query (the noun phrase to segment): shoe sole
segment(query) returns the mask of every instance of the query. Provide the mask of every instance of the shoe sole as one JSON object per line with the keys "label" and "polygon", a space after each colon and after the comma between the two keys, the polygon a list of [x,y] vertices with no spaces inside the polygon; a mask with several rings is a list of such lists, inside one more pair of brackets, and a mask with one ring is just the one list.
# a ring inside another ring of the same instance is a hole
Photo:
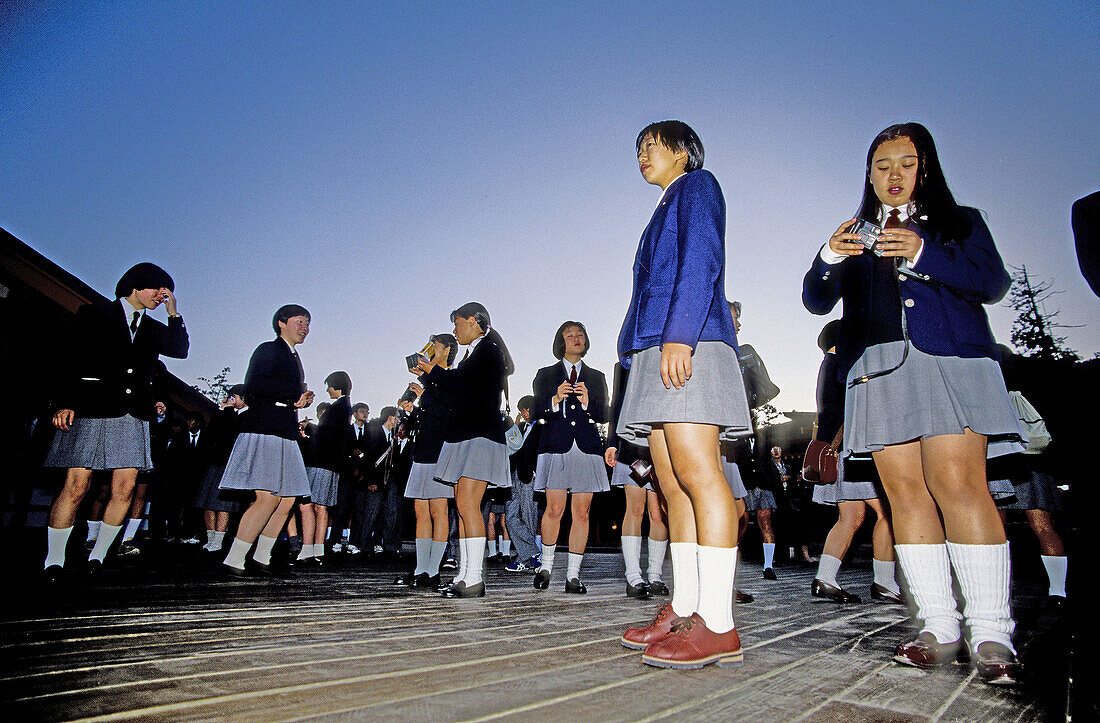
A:
{"label": "shoe sole", "polygon": [[730,668],[738,668],[743,666],[743,651],[739,648],[736,652],[718,654],[694,661],[674,661],[661,659],[643,655],[642,660],[645,664],[656,667],[675,669],[698,669],[714,663],[717,667]]}
{"label": "shoe sole", "polygon": [[629,649],[636,650],[643,650],[648,647],[648,643],[638,643],[630,641],[625,638],[621,638],[620,641],[622,646]]}

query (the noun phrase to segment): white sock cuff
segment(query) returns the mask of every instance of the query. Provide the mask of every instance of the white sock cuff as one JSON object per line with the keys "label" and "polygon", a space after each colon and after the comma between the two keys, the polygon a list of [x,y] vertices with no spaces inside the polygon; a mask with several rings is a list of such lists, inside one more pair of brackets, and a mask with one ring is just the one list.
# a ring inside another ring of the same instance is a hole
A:
{"label": "white sock cuff", "polygon": [[819,565],[816,577],[817,579],[836,587],[840,587],[836,577],[842,562],[840,559],[828,554],[822,554],[819,559]]}
{"label": "white sock cuff", "polygon": [[722,548],[697,545],[697,558],[699,586],[697,611],[711,631],[717,633],[726,633],[734,627],[732,608],[734,573],[736,563],[737,547]]}
{"label": "white sock cuff", "polygon": [[1066,597],[1066,582],[1068,566],[1068,558],[1064,556],[1049,556],[1041,555],[1041,560],[1047,574],[1049,583],[1048,591],[1048,595]]}

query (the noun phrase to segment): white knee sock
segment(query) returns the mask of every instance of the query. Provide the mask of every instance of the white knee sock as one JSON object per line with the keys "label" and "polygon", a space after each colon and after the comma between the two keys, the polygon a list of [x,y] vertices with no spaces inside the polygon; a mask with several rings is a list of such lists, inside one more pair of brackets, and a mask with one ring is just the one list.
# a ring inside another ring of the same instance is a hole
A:
{"label": "white knee sock", "polygon": [[819,559],[819,566],[815,578],[834,587],[841,587],[835,578],[841,565],[841,560],[832,555],[822,554]]}
{"label": "white knee sock", "polygon": [[129,542],[134,538],[142,522],[142,518],[128,518],[126,522],[125,529],[123,536],[123,542]]}
{"label": "white knee sock", "polygon": [[775,547],[775,543],[762,543],[764,560],[763,567],[766,568],[773,568]]}
{"label": "white knee sock", "polygon": [[668,545],[668,540],[656,540],[652,538],[647,538],[647,574],[649,582],[662,581],[662,577],[665,558]]}
{"label": "white knee sock", "polygon": [[466,574],[464,578],[467,587],[483,582],[483,565],[487,540],[485,537],[476,537],[472,538],[466,538],[464,542],[466,546],[468,561]]}
{"label": "white knee sock", "polygon": [[96,540],[99,530],[101,522],[99,521],[87,520],[87,535],[86,542],[93,542]]}
{"label": "white knee sock", "polygon": [[487,550],[489,556],[495,556],[497,553],[497,542],[496,538],[491,540],[487,540]]}
{"label": "white knee sock", "polygon": [[920,632],[931,632],[939,643],[952,643],[961,637],[959,614],[953,594],[951,582],[951,565],[946,544],[896,544],[895,550],[918,610],[918,617],[924,621]]}
{"label": "white knee sock", "polygon": [[621,545],[624,562],[626,579],[629,585],[637,585],[644,581],[641,571],[640,561],[642,537],[638,536],[627,536],[625,535],[621,537]]}
{"label": "white knee sock", "polygon": [[254,562],[265,565],[270,564],[270,560],[272,549],[278,538],[267,537],[261,534],[257,538],[255,551],[253,553],[253,558]]}
{"label": "white knee sock", "polygon": [[223,562],[226,565],[239,569],[244,569],[246,555],[253,545],[238,538],[234,538],[226,557]]}
{"label": "white knee sock", "polygon": [[429,575],[434,577],[439,574],[441,563],[445,555],[447,545],[447,541],[438,541],[432,540],[431,543],[429,559],[425,570]]}
{"label": "white knee sock", "polygon": [[414,570],[414,576],[428,571],[428,560],[431,552],[432,542],[432,538],[415,538],[416,566]]}
{"label": "white knee sock", "polygon": [[1042,562],[1047,574],[1049,583],[1048,591],[1048,595],[1055,596],[1066,597],[1066,582],[1068,562],[1066,556],[1041,556]]}
{"label": "white knee sock", "polygon": [[44,564],[44,568],[52,566],[64,566],[66,549],[67,543],[73,528],[71,526],[66,528],[57,528],[47,527],[47,554]]}
{"label": "white knee sock", "polygon": [[115,526],[102,523],[96,541],[95,545],[89,556],[89,560],[95,560],[102,562],[106,555],[108,550],[115,540],[123,526]]}
{"label": "white knee sock", "polygon": [[965,599],[964,617],[970,628],[971,648],[976,649],[982,642],[991,641],[1002,644],[1015,652],[1011,642],[1011,636],[1015,627],[1009,604],[1010,564],[1008,542],[992,545],[959,544],[948,541],[947,545],[952,566],[958,579],[961,592]]}
{"label": "white knee sock", "polygon": [[459,538],[457,547],[459,554],[459,564],[456,576],[451,583],[455,584],[466,579],[469,567],[469,557],[466,543],[463,538]]}
{"label": "white knee sock", "polygon": [[510,557],[511,553],[511,541],[502,539],[499,543],[500,551],[505,557]]}
{"label": "white knee sock", "polygon": [[579,579],[579,571],[582,563],[583,553],[580,554],[569,552],[567,559],[567,571],[566,580]]}
{"label": "white knee sock", "polygon": [[542,545],[540,569],[548,572],[548,573],[552,572],[556,547],[555,545]]}
{"label": "white knee sock", "polygon": [[723,633],[733,629],[732,599],[734,586],[737,548],[722,548],[697,545],[697,552],[699,581],[698,586],[698,601],[697,612],[712,632]]}
{"label": "white knee sock", "polygon": [[873,559],[874,582],[880,586],[889,590],[900,595],[900,588],[895,578],[895,562]]}
{"label": "white knee sock", "polygon": [[684,617],[689,616],[697,610],[699,599],[699,572],[697,543],[670,543],[673,573],[673,583],[671,604],[673,611],[677,616]]}

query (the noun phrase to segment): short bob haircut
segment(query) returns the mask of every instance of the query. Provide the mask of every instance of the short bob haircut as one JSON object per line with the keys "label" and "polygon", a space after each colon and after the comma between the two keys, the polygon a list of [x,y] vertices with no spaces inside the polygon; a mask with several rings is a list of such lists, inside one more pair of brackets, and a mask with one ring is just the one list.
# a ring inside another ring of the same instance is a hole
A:
{"label": "short bob haircut", "polygon": [[691,127],[679,120],[668,120],[652,123],[641,130],[636,141],[636,152],[640,152],[642,144],[646,136],[651,134],[659,142],[674,153],[686,150],[688,155],[685,172],[693,171],[703,167],[704,159],[704,150],[701,140]]}
{"label": "short bob haircut", "polygon": [[580,357],[585,356],[590,347],[590,340],[585,326],[580,321],[565,321],[558,329],[555,336],[553,344],[553,355],[559,360],[563,359],[565,351],[565,342],[563,334],[569,327],[577,327],[585,334],[585,345]]}
{"label": "short bob haircut", "polygon": [[117,283],[115,290],[115,298],[127,298],[134,290],[166,288],[174,293],[174,282],[171,276],[157,265],[147,262],[143,262],[135,265],[126,271]]}
{"label": "short bob haircut", "polygon": [[302,306],[295,304],[289,304],[283,306],[278,309],[273,318],[272,323],[273,329],[277,336],[280,334],[279,323],[281,322],[285,324],[292,318],[298,316],[303,316],[311,320],[310,313]]}
{"label": "short bob haircut", "polygon": [[533,395],[525,395],[521,397],[517,403],[517,410],[530,410],[533,406],[535,401]]}
{"label": "short bob haircut", "polygon": [[369,415],[369,407],[366,403],[360,402],[353,405],[351,409],[351,412],[353,415],[360,410],[365,410]]}
{"label": "short bob haircut", "polygon": [[447,363],[448,367],[452,366],[456,357],[459,344],[453,334],[445,333],[430,335],[430,342],[438,342],[448,348]]}
{"label": "short bob haircut", "polygon": [[917,152],[918,168],[916,183],[911,200],[915,205],[914,217],[919,218],[922,227],[935,234],[942,234],[942,242],[962,241],[970,235],[973,224],[969,217],[956,202],[946,182],[933,138],[926,127],[916,122],[907,122],[890,126],[879,133],[872,142],[867,154],[865,169],[863,192],[858,217],[877,224],[881,205],[870,179],[875,150],[884,143],[905,137],[912,142]]}
{"label": "short bob haircut", "polygon": [[339,391],[345,395],[349,395],[352,389],[352,382],[349,375],[344,371],[333,371],[325,380],[326,387],[330,387]]}

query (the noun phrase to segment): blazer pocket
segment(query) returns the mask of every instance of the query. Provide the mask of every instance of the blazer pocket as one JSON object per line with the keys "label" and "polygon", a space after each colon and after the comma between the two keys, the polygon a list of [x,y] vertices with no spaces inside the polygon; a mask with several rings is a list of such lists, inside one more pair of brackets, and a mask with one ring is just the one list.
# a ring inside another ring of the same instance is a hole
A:
{"label": "blazer pocket", "polygon": [[671,299],[671,294],[674,284],[668,283],[666,284],[650,284],[642,294],[639,301],[637,329],[638,329],[638,336],[643,338],[658,337],[663,334]]}

